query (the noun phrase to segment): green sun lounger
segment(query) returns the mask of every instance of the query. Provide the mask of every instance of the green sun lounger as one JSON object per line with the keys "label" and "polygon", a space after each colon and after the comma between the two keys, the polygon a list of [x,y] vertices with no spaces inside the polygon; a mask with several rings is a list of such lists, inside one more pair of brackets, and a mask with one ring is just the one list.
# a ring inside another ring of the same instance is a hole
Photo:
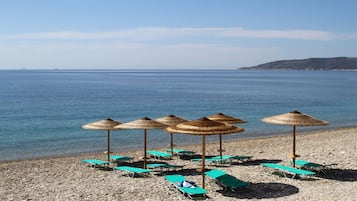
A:
{"label": "green sun lounger", "polygon": [[132,157],[117,155],[112,155],[114,156],[110,156],[110,159],[115,162],[122,162],[126,161],[124,162],[129,162],[134,160],[134,158]]}
{"label": "green sun lounger", "polygon": [[[234,161],[246,161],[251,159],[253,157],[251,156],[239,156],[223,155],[222,158],[219,156],[210,157],[205,159],[208,164],[212,165],[216,165],[231,164],[233,160]],[[190,161],[195,162],[199,162],[203,160],[199,158],[197,159],[193,159]]]}
{"label": "green sun lounger", "polygon": [[205,173],[205,174],[215,181],[218,184],[224,188],[224,191],[228,189],[229,189],[234,192],[238,189],[245,188],[249,185],[249,183],[241,180],[233,176],[228,174],[225,172],[221,170],[214,169],[206,172]]}
{"label": "green sun lounger", "polygon": [[171,186],[172,186],[177,189],[182,193],[192,199],[194,199],[205,198],[206,196],[207,191],[201,187],[199,186],[197,186],[194,188],[180,187],[179,184],[182,181],[186,180],[186,178],[184,176],[176,174],[177,175],[167,175],[166,174],[165,179],[170,182]]}
{"label": "green sun lounger", "polygon": [[148,154],[155,158],[156,159],[171,159],[172,156],[173,155],[165,152],[153,150],[148,150],[147,153]]}
{"label": "green sun lounger", "polygon": [[225,161],[231,162],[235,160],[236,161],[244,161],[249,160],[253,157],[251,156],[238,156],[226,155],[222,155],[222,158],[219,156],[212,157],[211,160],[216,160],[214,161],[221,162],[219,161],[227,162]]}
{"label": "green sun lounger", "polygon": [[185,166],[181,165],[176,165],[168,164],[160,163],[157,163],[153,164],[147,164],[147,168],[152,169],[159,168],[162,173],[166,168],[167,171],[171,169],[175,170],[177,169],[181,169]]}
{"label": "green sun lounger", "polygon": [[[174,148],[172,151],[174,152],[171,154],[184,155],[192,155],[196,153],[194,151],[190,151],[181,149]],[[166,150],[168,151],[166,152],[171,153],[171,149],[170,148]]]}
{"label": "green sun lounger", "polygon": [[295,165],[300,168],[311,171],[317,172],[318,175],[321,171],[325,176],[326,174],[325,168],[328,168],[326,167],[330,165],[325,165],[317,163],[310,162],[305,160],[295,160]]}
{"label": "green sun lounger", "polygon": [[115,170],[125,171],[127,175],[127,176],[132,177],[136,176],[134,175],[139,175],[146,176],[151,172],[153,171],[151,170],[140,168],[133,167],[127,166],[116,166],[118,167],[114,167],[114,171]]}
{"label": "green sun lounger", "polygon": [[272,169],[277,170],[283,173],[284,176],[287,177],[286,173],[294,175],[291,177],[294,178],[297,176],[310,176],[315,175],[315,173],[307,170],[298,169],[296,168],[282,165],[273,163],[263,163],[262,166],[267,168],[271,168]]}
{"label": "green sun lounger", "polygon": [[89,164],[93,166],[94,167],[99,167],[108,166],[109,164],[109,162],[107,161],[105,161],[97,159],[85,159],[81,161],[84,163]]}

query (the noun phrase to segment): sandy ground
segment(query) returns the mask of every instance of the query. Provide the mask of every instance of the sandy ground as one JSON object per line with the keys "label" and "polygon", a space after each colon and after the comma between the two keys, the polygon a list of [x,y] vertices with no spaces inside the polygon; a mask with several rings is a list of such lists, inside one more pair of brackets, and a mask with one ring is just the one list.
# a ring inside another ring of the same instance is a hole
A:
{"label": "sandy ground", "polygon": [[[274,162],[289,165],[289,160],[288,156],[292,148],[292,140],[290,135],[265,138],[224,142],[225,154],[234,155],[249,155],[254,156],[252,161],[241,163],[234,163],[227,167],[208,166],[209,169],[220,169],[240,179],[251,183],[248,188],[236,192],[224,191],[216,184],[206,177],[207,200],[339,200],[357,200],[357,128],[341,129],[300,134],[297,137],[297,153],[303,159],[318,163],[333,164],[327,172],[329,174],[299,179],[292,179],[273,174],[269,171],[265,171],[260,164],[266,162]],[[94,158],[105,159],[105,154],[89,154],[85,155],[5,162],[0,163],[0,200],[146,200],[188,200],[188,198],[174,190],[168,188],[169,184],[159,172],[153,172],[147,177],[137,177],[133,178],[125,176],[122,171],[111,171],[90,167],[81,163],[82,159]],[[201,174],[195,170],[200,165],[174,156],[172,160],[165,160],[166,163],[184,165],[184,170],[170,172],[166,174],[181,174],[201,185]],[[141,166],[143,154],[141,150],[114,154],[134,156],[135,160],[131,165]],[[218,144],[207,144],[206,155],[217,155]],[[183,146],[179,148],[195,151],[201,155],[201,145]],[[155,162],[151,158],[150,163]]]}

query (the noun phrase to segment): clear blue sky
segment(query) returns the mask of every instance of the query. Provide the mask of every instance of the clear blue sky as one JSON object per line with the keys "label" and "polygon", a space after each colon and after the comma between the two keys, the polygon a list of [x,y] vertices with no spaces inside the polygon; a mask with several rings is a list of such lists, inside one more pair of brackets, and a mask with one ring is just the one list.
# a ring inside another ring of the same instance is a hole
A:
{"label": "clear blue sky", "polygon": [[239,67],[255,65],[275,60],[317,57],[357,56],[357,27],[354,23],[357,19],[357,1],[353,0],[195,0],[63,0],[56,1],[45,0],[0,0],[0,69],[17,69],[21,68],[38,69],[51,68],[70,69],[94,68],[103,69],[122,68],[126,69],[143,68],[154,68],[175,69],[180,68],[231,69]]}

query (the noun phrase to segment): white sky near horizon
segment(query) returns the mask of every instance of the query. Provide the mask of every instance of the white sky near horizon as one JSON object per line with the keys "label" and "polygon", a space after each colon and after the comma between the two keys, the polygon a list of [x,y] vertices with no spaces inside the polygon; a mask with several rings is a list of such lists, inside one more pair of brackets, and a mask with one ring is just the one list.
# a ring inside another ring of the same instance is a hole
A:
{"label": "white sky near horizon", "polygon": [[337,57],[342,56],[355,57],[357,50],[357,27],[353,24],[357,17],[357,1],[351,0],[245,0],[153,0],[149,1],[129,0],[63,0],[59,1],[37,0],[0,1],[0,69],[120,69],[234,69],[240,67],[252,66],[276,60],[318,57]]}

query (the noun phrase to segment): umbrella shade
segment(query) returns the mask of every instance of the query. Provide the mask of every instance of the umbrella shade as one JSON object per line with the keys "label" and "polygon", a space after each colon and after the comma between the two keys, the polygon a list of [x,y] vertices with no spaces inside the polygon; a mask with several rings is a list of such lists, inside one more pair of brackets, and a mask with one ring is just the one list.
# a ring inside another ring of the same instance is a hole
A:
{"label": "umbrella shade", "polygon": [[246,121],[241,119],[236,118],[231,116],[226,115],[222,113],[217,113],[217,114],[206,117],[211,120],[216,121],[228,123],[232,124],[245,123],[246,123]]}
{"label": "umbrella shade", "polygon": [[146,161],[147,157],[146,150],[147,152],[147,129],[162,129],[167,127],[167,125],[156,121],[151,119],[147,117],[146,117],[130,122],[121,124],[114,127],[116,129],[143,129],[144,131],[144,167],[146,170],[147,165]]}
{"label": "umbrella shade", "polygon": [[120,129],[160,129],[165,128],[168,126],[164,124],[151,119],[147,117],[143,117],[143,118],[130,122],[121,124],[117,126],[116,126],[113,128]]}
{"label": "umbrella shade", "polygon": [[[174,115],[170,115],[156,119],[155,120],[161,123],[165,124],[169,126],[173,126],[178,124],[181,123],[189,121],[187,120],[186,120],[180,117],[178,117]],[[170,144],[171,154],[173,154],[173,133],[170,133]]]}
{"label": "umbrella shade", "polygon": [[279,115],[263,118],[262,121],[268,123],[283,125],[300,126],[323,126],[328,125],[328,122],[317,119],[308,115],[295,110],[294,111],[287,113]]}
{"label": "umbrella shade", "polygon": [[227,134],[234,133],[244,131],[244,129],[233,125],[221,122],[213,121],[205,117],[202,118],[197,120],[181,123],[174,126],[171,126],[165,129],[168,132],[187,134],[196,135],[208,135]]}
{"label": "umbrella shade", "polygon": [[178,124],[181,123],[189,121],[187,120],[182,118],[174,115],[169,115],[167,116],[155,119],[155,121],[165,124],[169,126],[173,126]]}
{"label": "umbrella shade", "polygon": [[114,130],[114,127],[120,124],[121,124],[121,122],[113,120],[109,118],[107,119],[106,119],[90,123],[83,125],[82,128],[92,130]]}
{"label": "umbrella shade", "polygon": [[230,124],[214,121],[207,119],[209,118],[203,117],[205,118],[197,119],[199,120],[190,121],[178,124],[174,126],[171,126],[165,129],[165,131],[172,133],[190,134],[193,135],[202,135],[202,183],[203,189],[205,186],[205,139],[206,135],[227,134],[233,133],[240,132],[244,131],[244,129]]}
{"label": "umbrella shade", "polygon": [[107,118],[109,119],[106,119],[90,123],[86,124],[82,126],[83,129],[96,130],[107,130],[107,160],[110,161],[110,130],[114,130],[114,127],[121,124],[121,122],[112,120],[113,119]]}
{"label": "umbrella shade", "polygon": [[[222,113],[217,113],[217,114],[209,116],[207,118],[214,121],[217,121],[231,124],[246,123],[246,121],[241,119],[236,118],[231,116],[226,115]],[[222,135],[219,135],[220,149],[219,147],[220,157],[222,160]]]}
{"label": "umbrella shade", "polygon": [[293,167],[295,167],[295,160],[297,156],[295,152],[296,152],[296,126],[323,126],[328,125],[328,122],[317,119],[308,115],[295,110],[294,111],[287,113],[279,115],[263,118],[262,121],[268,123],[283,125],[288,125],[293,126],[293,154],[292,152]]}

